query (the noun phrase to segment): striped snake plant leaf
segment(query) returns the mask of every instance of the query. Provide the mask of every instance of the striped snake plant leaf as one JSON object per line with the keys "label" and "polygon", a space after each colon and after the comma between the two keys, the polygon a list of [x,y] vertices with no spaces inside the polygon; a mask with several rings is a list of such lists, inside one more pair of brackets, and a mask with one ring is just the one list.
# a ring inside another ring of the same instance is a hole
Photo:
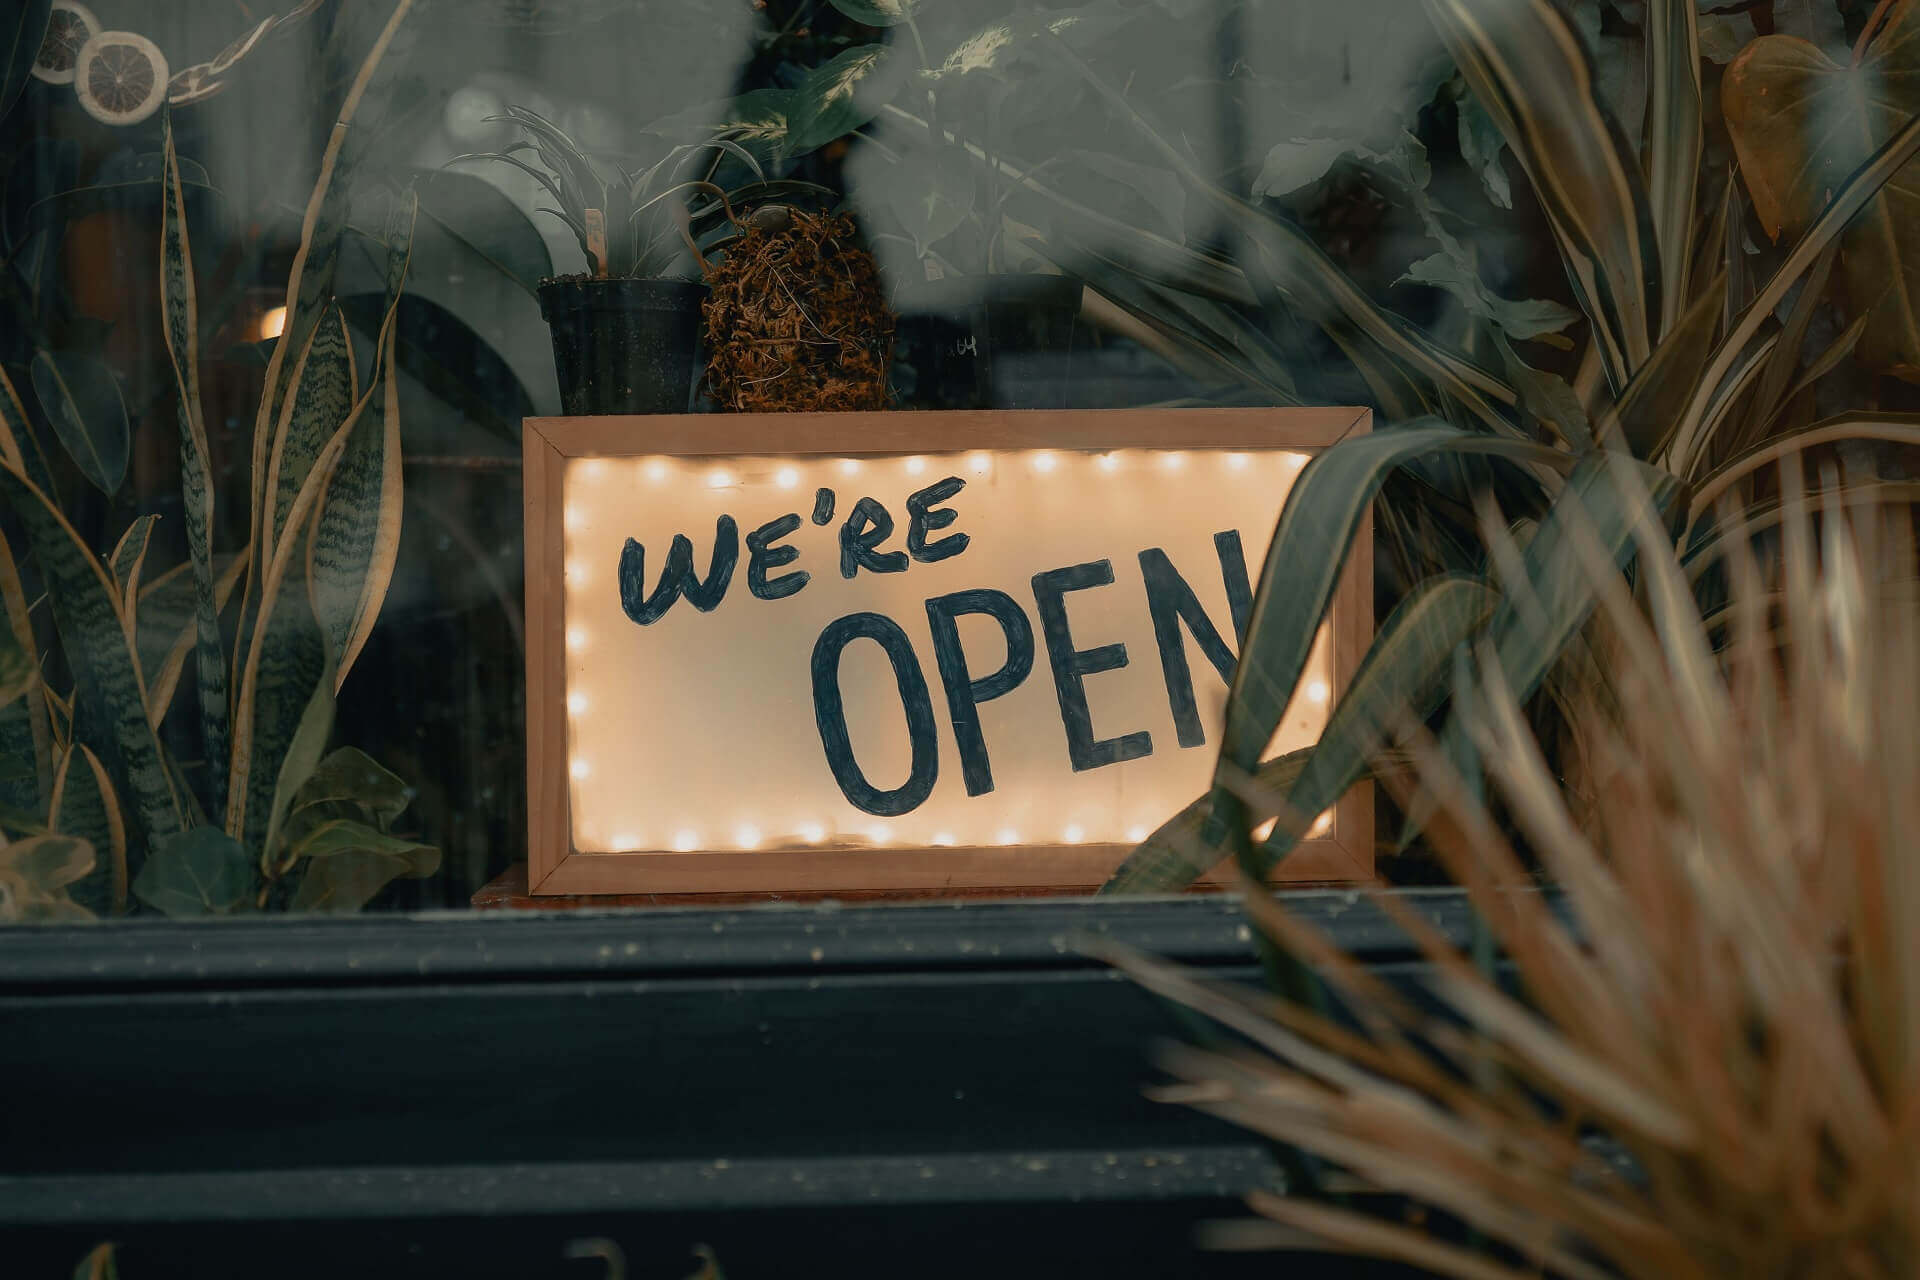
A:
{"label": "striped snake plant leaf", "polygon": [[294,502],[325,445],[352,412],[359,395],[358,371],[346,318],[337,302],[330,301],[321,319],[308,336],[305,348],[297,355],[291,377],[292,393],[286,399],[275,430],[265,487],[271,512],[264,518],[265,541],[269,551],[285,535]]}
{"label": "striped snake plant leaf", "polygon": [[[1363,774],[1395,718],[1410,708],[1423,718],[1444,692],[1456,649],[1486,620],[1496,594],[1486,582],[1463,575],[1444,575],[1422,584],[1386,619],[1316,744],[1261,764],[1253,773],[1253,787],[1264,794],[1285,798],[1287,806],[1312,818],[1329,806]],[[1165,893],[1184,889],[1226,857],[1226,850],[1201,838],[1211,799],[1201,795],[1133,851],[1101,890],[1103,894]],[[1261,852],[1267,867],[1290,850],[1300,825],[1281,822]]]}
{"label": "striped snake plant leaf", "polygon": [[124,481],[130,455],[131,435],[124,403],[113,370],[101,360],[80,353],[41,351],[33,356],[30,375],[34,391],[59,440],[87,480],[110,497]]}
{"label": "striped snake plant leaf", "polygon": [[[1407,461],[1431,453],[1486,454],[1554,468],[1567,465],[1567,456],[1548,446],[1472,432],[1443,423],[1427,422],[1386,429],[1340,442],[1309,462],[1289,493],[1263,567],[1242,650],[1230,688],[1219,754],[1220,768],[1253,774],[1292,698],[1346,560],[1372,502],[1390,472]],[[1216,844],[1233,828],[1240,804],[1217,779],[1207,837]]]}
{"label": "striped snake plant leaf", "polygon": [[1528,173],[1553,233],[1572,285],[1589,319],[1609,384],[1619,391],[1650,354],[1662,311],[1660,254],[1651,209],[1634,154],[1600,97],[1590,56],[1578,30],[1553,0],[1426,0],[1427,11],[1474,93]]}
{"label": "striped snake plant leaf", "polygon": [[48,809],[47,825],[50,831],[89,841],[97,857],[94,871],[70,889],[74,900],[98,915],[125,913],[128,904],[129,874],[127,827],[106,769],[95,755],[82,744],[74,744],[61,759]]}
{"label": "striped snake plant leaf", "polygon": [[51,785],[53,756],[42,682],[38,678],[38,646],[29,615],[27,599],[9,541],[0,531],[0,609],[5,616],[7,643],[24,659],[35,678],[13,696],[0,701],[0,805],[41,813]]}
{"label": "striped snake plant leaf", "polygon": [[1751,359],[1751,349],[1774,320],[1774,312],[1833,242],[1878,195],[1883,187],[1920,151],[1920,114],[1908,119],[1831,193],[1831,198],[1713,350],[1689,402],[1673,428],[1664,450],[1670,469],[1684,477],[1695,479],[1710,443],[1709,423],[1723,421],[1725,385],[1737,367]]}
{"label": "striped snake plant leaf", "polygon": [[[19,702],[24,703],[24,696],[32,689],[38,678],[36,663],[30,652],[20,644],[11,631],[0,632],[0,704],[9,705]],[[21,759],[31,759],[30,746],[28,752],[22,754]]]}
{"label": "striped snake plant leaf", "polygon": [[[286,756],[320,684],[328,679],[325,643],[306,591],[308,538],[334,466],[370,406],[381,394],[386,365],[378,355],[373,384],[323,447],[290,508],[284,536],[277,540],[272,560],[256,577],[259,583],[253,642],[242,651],[234,713],[225,830],[249,848],[260,849],[271,817],[272,800]],[[384,353],[391,322],[383,333],[379,349]]]}
{"label": "striped snake plant leaf", "polygon": [[390,306],[381,333],[372,399],[353,427],[326,474],[307,554],[307,579],[312,607],[325,637],[334,690],[337,694],[372,630],[391,581],[398,554],[403,499],[399,402],[395,351],[397,311],[411,243],[411,216],[394,232],[388,271]]}
{"label": "striped snake plant leaf", "polygon": [[[224,602],[218,598],[212,549],[215,508],[211,454],[205,429],[199,377],[197,295],[179,161],[169,112],[165,117],[161,254],[162,331],[174,373],[181,452],[181,487],[194,589],[194,656],[202,746],[209,762],[226,758],[230,734],[228,670],[219,613]],[[154,724],[169,705],[180,667],[175,664],[169,680],[152,685]],[[225,771],[216,766],[208,770],[208,802],[216,811],[225,804]],[[244,554],[237,562],[243,569],[250,561]],[[148,668],[150,681],[161,673]]]}
{"label": "striped snake plant leaf", "polygon": [[113,579],[46,494],[10,466],[0,467],[0,498],[16,513],[28,532],[67,660],[75,677],[76,699],[89,709],[83,720],[92,741],[87,742],[106,763],[119,793],[132,797],[135,818],[149,842],[181,830],[184,811],[149,719],[146,696]]}
{"label": "striped snake plant leaf", "polygon": [[1647,185],[1661,267],[1661,305],[1656,338],[1672,333],[1693,295],[1690,281],[1696,232],[1700,169],[1705,146],[1698,21],[1695,0],[1647,0],[1644,22],[1647,63]]}
{"label": "striped snake plant leaf", "polygon": [[270,878],[277,878],[281,871],[279,845],[289,809],[296,795],[314,773],[321,761],[333,727],[336,708],[334,682],[329,678],[330,666],[323,665],[282,756],[274,783],[265,825],[258,847],[261,872]]}
{"label": "striped snake plant leaf", "polygon": [[[289,352],[302,352],[330,306],[342,237],[349,224],[352,179],[369,142],[369,130],[355,125],[356,114],[371,98],[377,111],[392,96],[394,77],[375,75],[391,48],[411,42],[414,33],[401,34],[414,0],[398,0],[363,61],[345,97],[322,155],[319,174],[308,200],[285,295],[286,324],[269,360],[262,398],[255,417],[251,467],[250,547],[256,574],[264,573],[277,558],[270,528],[266,524],[266,485],[276,432],[287,399],[296,393]],[[236,671],[247,665],[251,630],[263,614],[255,607],[256,581],[250,576],[242,609],[242,629],[235,661]]]}
{"label": "striped snake plant leaf", "polygon": [[[199,584],[191,563],[183,563],[142,587],[135,619],[136,647],[149,694],[150,722],[157,732],[172,704],[188,658],[200,650]],[[225,610],[247,566],[245,550],[237,555],[216,559],[212,611],[216,619]],[[225,720],[224,705],[220,717]]]}
{"label": "striped snake plant leaf", "polygon": [[110,556],[108,562],[131,628],[136,625],[135,608],[139,599],[140,579],[153,528],[159,516],[149,514],[136,518],[123,534]]}

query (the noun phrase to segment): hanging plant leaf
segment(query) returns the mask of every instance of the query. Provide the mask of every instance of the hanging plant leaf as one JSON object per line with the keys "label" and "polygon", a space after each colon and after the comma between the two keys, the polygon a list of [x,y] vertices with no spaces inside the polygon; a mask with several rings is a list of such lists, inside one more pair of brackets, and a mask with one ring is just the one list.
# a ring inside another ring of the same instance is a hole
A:
{"label": "hanging plant leaf", "polygon": [[76,353],[37,351],[31,367],[31,380],[40,403],[63,445],[87,479],[109,496],[116,492],[125,478],[130,452],[130,433],[126,411],[113,370],[99,360]]}
{"label": "hanging plant leaf", "polygon": [[[1840,63],[1811,41],[1775,34],[1754,40],[1729,67],[1722,85],[1723,108],[1745,184],[1764,229],[1777,242],[1801,234],[1827,205],[1833,191],[1920,110],[1920,3],[1897,0],[1858,59]],[[1853,312],[1870,315],[1855,357],[1868,368],[1920,383],[1920,314],[1913,299],[1920,288],[1920,192],[1910,163],[1842,235],[1841,267]]]}
{"label": "hanging plant leaf", "polygon": [[1520,340],[1534,340],[1559,332],[1579,319],[1578,313],[1556,302],[1541,299],[1511,300],[1499,296],[1486,286],[1468,262],[1443,252],[1412,262],[1398,282],[1410,282],[1442,289],[1458,300],[1470,315],[1489,321],[1509,337]]}
{"label": "hanging plant leaf", "polygon": [[820,147],[869,122],[897,89],[905,66],[886,45],[874,44],[852,48],[810,72],[794,92],[791,108],[787,158],[795,158]]}
{"label": "hanging plant leaf", "polygon": [[171,917],[233,914],[246,908],[255,891],[254,863],[238,842],[215,826],[198,826],[160,842],[133,881],[133,892],[143,903]]}

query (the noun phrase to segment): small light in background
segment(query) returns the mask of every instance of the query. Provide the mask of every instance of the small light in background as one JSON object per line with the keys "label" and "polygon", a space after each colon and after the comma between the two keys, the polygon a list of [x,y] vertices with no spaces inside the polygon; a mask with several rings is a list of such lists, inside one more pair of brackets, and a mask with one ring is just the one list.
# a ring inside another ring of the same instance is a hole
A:
{"label": "small light in background", "polygon": [[1071,824],[1064,829],[1063,839],[1066,843],[1075,844],[1082,842],[1085,837],[1084,828],[1077,824]]}
{"label": "small light in background", "polygon": [[667,478],[669,471],[668,466],[664,459],[655,458],[647,463],[645,470],[646,475],[649,480],[657,483],[663,481]]}
{"label": "small light in background", "polygon": [[743,849],[750,849],[757,848],[761,842],[761,834],[758,828],[750,824],[744,824],[736,829],[734,836],[736,845]]}
{"label": "small light in background", "polygon": [[861,468],[858,460],[849,458],[843,460],[840,464],[840,469],[843,474],[850,476],[858,474]]}
{"label": "small light in background", "polygon": [[278,338],[283,334],[286,320],[286,306],[280,305],[266,310],[259,319],[256,331],[256,340],[264,341]]}
{"label": "small light in background", "polygon": [[977,474],[986,474],[991,468],[991,458],[987,453],[977,452],[970,455],[968,461],[969,468]]}
{"label": "small light in background", "polygon": [[1309,701],[1316,703],[1326,703],[1330,696],[1330,688],[1327,681],[1317,679],[1308,683],[1305,692]]}
{"label": "small light in background", "polygon": [[801,826],[799,834],[804,842],[810,844],[819,844],[825,837],[825,829],[820,823],[808,823]]}
{"label": "small light in background", "polygon": [[997,833],[995,838],[997,843],[1004,846],[1011,846],[1020,844],[1020,836],[1017,830],[1010,828],[1002,828]]}
{"label": "small light in background", "polygon": [[930,843],[935,847],[952,847],[955,843],[955,838],[951,833],[939,832],[932,835]]}
{"label": "small light in background", "polygon": [[1118,469],[1119,460],[1116,454],[1110,452],[1099,455],[1097,459],[1097,466],[1103,471],[1111,473]]}
{"label": "small light in background", "polygon": [[906,459],[905,468],[909,475],[920,475],[926,470],[926,461],[924,457],[914,456]]}
{"label": "small light in background", "polygon": [[578,715],[585,713],[589,704],[585,693],[575,692],[569,694],[567,698],[567,707],[573,714]]}
{"label": "small light in background", "polygon": [[1271,836],[1277,825],[1277,816],[1268,819],[1252,829],[1251,834],[1252,839],[1257,842],[1264,842]]}
{"label": "small light in background", "polygon": [[723,468],[718,468],[709,474],[707,483],[710,488],[718,489],[730,487],[734,482],[732,474]]}
{"label": "small light in background", "polygon": [[1150,833],[1144,825],[1136,825],[1126,830],[1125,837],[1130,843],[1138,844],[1146,840]]}
{"label": "small light in background", "polygon": [[1246,469],[1249,463],[1248,454],[1235,452],[1224,455],[1226,463],[1230,469],[1238,471]]}
{"label": "small light in background", "polygon": [[1186,459],[1184,453],[1176,451],[1163,454],[1161,460],[1161,464],[1164,469],[1171,471],[1181,469],[1185,464]]}
{"label": "small light in background", "polygon": [[582,759],[577,759],[572,762],[570,769],[572,776],[576,779],[586,779],[590,774],[591,770],[588,762]]}
{"label": "small light in background", "polygon": [[1317,837],[1326,835],[1331,831],[1333,824],[1333,812],[1330,810],[1321,814],[1307,832],[1308,837]]}
{"label": "small light in background", "polygon": [[698,835],[695,831],[684,829],[675,834],[672,847],[678,852],[691,852],[698,846]]}
{"label": "small light in background", "polygon": [[781,489],[792,489],[797,487],[799,482],[799,473],[794,467],[782,467],[776,475],[776,482]]}

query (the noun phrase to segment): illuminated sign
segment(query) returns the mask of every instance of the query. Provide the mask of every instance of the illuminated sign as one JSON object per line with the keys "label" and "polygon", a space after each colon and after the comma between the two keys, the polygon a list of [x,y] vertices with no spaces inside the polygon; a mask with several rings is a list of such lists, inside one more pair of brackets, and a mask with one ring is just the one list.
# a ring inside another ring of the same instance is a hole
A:
{"label": "illuminated sign", "polygon": [[[528,420],[525,428],[531,884],[537,893],[1096,887],[1132,847],[1208,789],[1220,711],[1268,543],[1289,488],[1312,452],[1368,424],[1364,411],[1319,409],[736,415]],[[1271,750],[1281,753],[1313,742],[1370,624],[1370,557],[1358,554]],[[1353,879],[1370,870],[1371,820],[1363,797],[1333,810],[1285,868],[1294,878]]]}

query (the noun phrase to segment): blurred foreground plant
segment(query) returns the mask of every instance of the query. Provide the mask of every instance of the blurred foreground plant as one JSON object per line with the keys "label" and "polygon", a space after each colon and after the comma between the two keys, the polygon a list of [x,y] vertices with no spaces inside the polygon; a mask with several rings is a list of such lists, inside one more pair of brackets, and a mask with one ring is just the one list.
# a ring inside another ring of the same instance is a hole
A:
{"label": "blurred foreground plant", "polygon": [[[1920,1266],[1920,724],[1920,602],[1909,518],[1807,508],[1796,471],[1777,538],[1726,540],[1727,605],[1702,615],[1650,511],[1638,522],[1646,617],[1587,525],[1573,526],[1588,582],[1603,602],[1602,655],[1578,713],[1585,782],[1574,795],[1550,772],[1513,691],[1491,663],[1455,693],[1455,705],[1530,851],[1562,887],[1559,907],[1537,891],[1522,857],[1439,751],[1417,742],[1412,753],[1441,810],[1429,833],[1435,849],[1511,962],[1519,997],[1387,893],[1377,898],[1430,962],[1429,999],[1384,984],[1256,886],[1246,892],[1252,917],[1275,947],[1312,967],[1351,1022],[1235,986],[1204,984],[1139,956],[1115,956],[1150,988],[1205,1012],[1246,1039],[1244,1050],[1170,1050],[1165,1065],[1184,1082],[1159,1091],[1315,1155],[1353,1174],[1360,1187],[1438,1211],[1495,1246],[1493,1254],[1354,1207],[1255,1193],[1249,1203],[1271,1222],[1227,1225],[1212,1240],[1225,1248],[1328,1248],[1384,1256],[1457,1277],[1912,1276]],[[1273,813],[1281,796],[1249,799]]]}

